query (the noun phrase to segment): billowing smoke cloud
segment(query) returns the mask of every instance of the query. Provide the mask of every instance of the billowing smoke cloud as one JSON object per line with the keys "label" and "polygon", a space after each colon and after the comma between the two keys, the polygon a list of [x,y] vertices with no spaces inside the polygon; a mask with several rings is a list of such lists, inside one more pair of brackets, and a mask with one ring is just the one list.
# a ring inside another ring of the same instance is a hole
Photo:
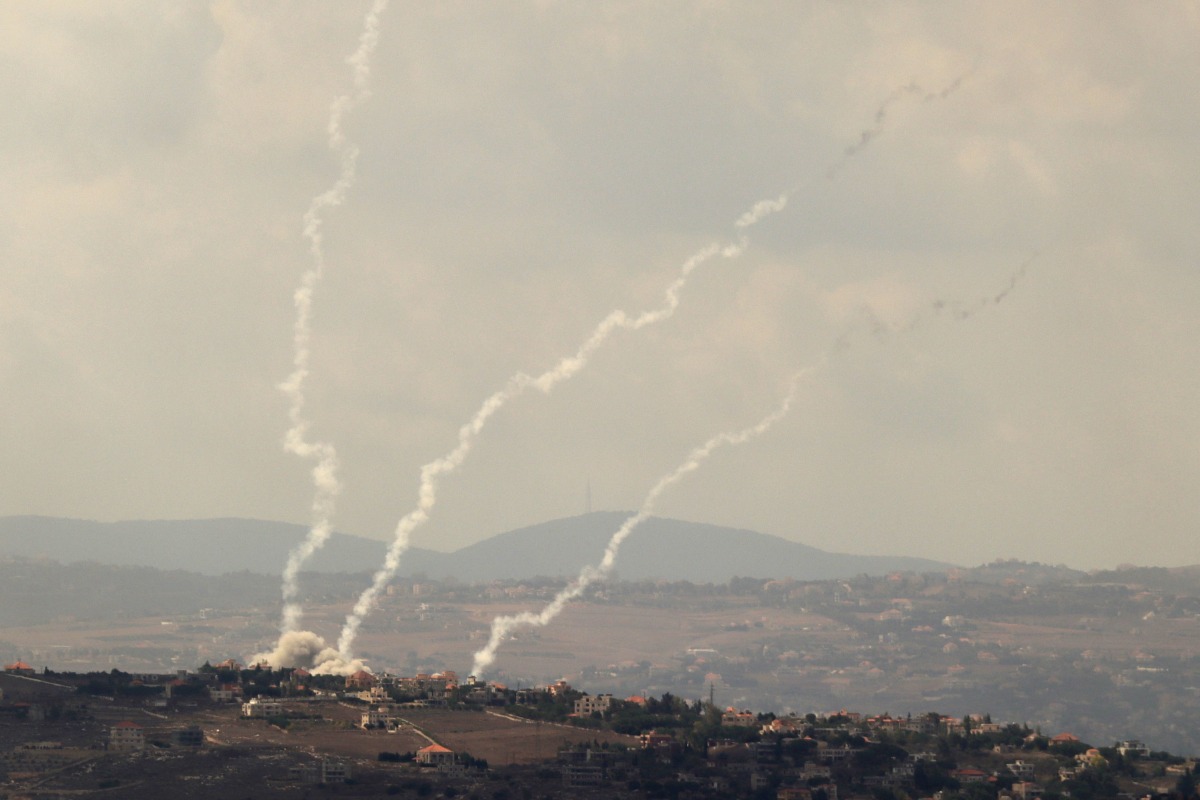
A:
{"label": "billowing smoke cloud", "polygon": [[281,635],[273,651],[255,654],[248,659],[249,664],[265,664],[273,668],[287,667],[304,668],[315,674],[347,675],[367,668],[362,661],[343,659],[336,649],[327,645],[324,639],[317,634],[307,631],[290,631]]}
{"label": "billowing smoke cloud", "polygon": [[818,364],[793,376],[789,389],[782,401],[775,409],[756,424],[738,431],[720,433],[692,450],[681,464],[661,478],[648,493],[637,513],[627,519],[610,538],[599,564],[585,566],[571,583],[561,591],[539,612],[527,612],[494,618],[488,644],[475,654],[471,674],[480,678],[495,659],[496,652],[505,638],[517,627],[541,627],[550,623],[566,606],[570,601],[578,597],[593,583],[607,578],[614,566],[621,546],[634,529],[650,517],[659,498],[666,489],[697,469],[721,446],[735,446],[743,444],[762,435],[787,414],[794,400],[800,380],[824,364],[824,358]]}
{"label": "billowing smoke cloud", "polygon": [[359,150],[346,142],[342,129],[342,120],[346,113],[369,96],[369,60],[378,42],[380,17],[389,0],[375,0],[365,19],[357,50],[346,60],[353,68],[354,93],[338,97],[332,104],[327,128],[330,148],[340,156],[340,174],[332,187],[313,198],[304,216],[303,234],[309,243],[313,265],[303,276],[293,298],[296,311],[293,335],[293,371],[279,387],[289,399],[288,419],[290,424],[284,440],[285,450],[304,459],[313,461],[312,478],[314,488],[310,528],[304,541],[290,552],[283,571],[283,617],[281,627],[283,634],[295,631],[299,625],[302,609],[297,601],[299,572],[303,565],[329,539],[337,498],[341,491],[336,450],[331,443],[308,439],[311,423],[304,416],[305,397],[304,384],[309,372],[312,306],[315,288],[325,270],[322,229],[324,211],[343,204],[347,192],[353,184]]}
{"label": "billowing smoke cloud", "polygon": [[459,429],[457,447],[440,458],[422,466],[417,506],[399,521],[382,568],[375,573],[371,585],[360,595],[344,625],[338,643],[338,651],[349,658],[362,621],[369,614],[378,595],[395,575],[410,544],[412,533],[425,522],[436,503],[441,477],[456,470],[464,461],[490,418],[505,405],[532,387],[546,394],[584,368],[593,354],[619,329],[637,330],[672,317],[679,305],[679,294],[696,268],[713,257],[736,258],[749,246],[745,231],[766,217],[782,210],[787,204],[788,195],[759,201],[736,220],[737,240],[724,245],[713,243],[696,252],[684,262],[677,277],[665,290],[663,304],[633,317],[621,309],[613,311],[601,321],[574,354],[564,357],[552,368],[535,377],[523,372],[511,376],[505,386],[487,398],[469,421]]}
{"label": "billowing smoke cloud", "polygon": [[[571,601],[577,598],[593,583],[606,579],[612,571],[622,543],[636,528],[650,517],[661,494],[689,473],[698,469],[718,447],[741,445],[765,433],[788,413],[794,401],[800,381],[823,366],[831,356],[845,352],[850,346],[851,340],[849,332],[837,338],[829,352],[814,365],[793,375],[788,391],[776,409],[754,425],[739,431],[718,434],[690,452],[684,462],[659,480],[646,496],[640,509],[625,521],[612,536],[599,563],[585,566],[575,579],[538,612],[529,611],[511,615],[498,616],[493,620],[487,645],[475,653],[471,674],[481,678],[495,660],[498,649],[513,630],[524,627],[544,627],[554,620]],[[1013,291],[1032,261],[1033,256],[1018,268],[1002,291],[965,306],[940,300],[935,301],[926,309],[914,315],[908,323],[892,331],[877,321],[871,327],[871,332],[877,336],[887,332],[902,333],[918,328],[928,317],[938,315],[948,309],[954,309],[954,319],[966,320],[985,308],[999,304]]]}

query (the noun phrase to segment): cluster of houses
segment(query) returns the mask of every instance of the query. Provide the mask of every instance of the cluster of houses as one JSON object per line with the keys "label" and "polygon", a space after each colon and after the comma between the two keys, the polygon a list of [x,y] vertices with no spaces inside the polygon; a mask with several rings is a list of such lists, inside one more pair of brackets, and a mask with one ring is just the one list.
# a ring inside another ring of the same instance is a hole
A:
{"label": "cluster of houses", "polygon": [[[765,738],[750,743],[727,740],[707,741],[704,768],[679,771],[673,776],[676,782],[722,793],[745,788],[755,791],[774,786],[776,800],[810,800],[822,796],[828,800],[839,800],[835,771],[849,762],[867,745],[841,745],[800,735],[805,721],[788,718],[771,720],[760,727]],[[557,755],[564,786],[572,788],[602,787],[625,780],[634,774],[635,751],[586,748],[566,748]],[[919,764],[934,764],[939,758],[933,751],[910,752],[905,759],[880,773],[857,776],[854,784],[865,789],[893,789],[913,792]],[[1036,781],[1038,766],[1019,757],[1006,763],[1004,772],[1012,788],[1001,794],[1016,800],[1035,800],[1043,795],[1045,789]],[[682,744],[672,735],[652,732],[640,736],[641,751],[653,753],[664,763],[677,763]],[[1002,775],[967,766],[950,771],[948,776],[962,785],[977,783],[995,785]],[[1058,778],[1063,781],[1103,762],[1098,750],[1091,748],[1075,757],[1076,767],[1059,767]],[[802,738],[811,745],[799,758],[779,746],[790,737]],[[1123,751],[1143,755],[1150,751],[1139,741],[1120,742]],[[746,725],[744,713],[729,708],[722,717],[734,725]],[[888,729],[895,723],[886,717],[866,719],[866,724],[883,723],[874,733]],[[1079,740],[1069,733],[1056,738],[1060,743]],[[1192,767],[1187,763],[1174,770],[1181,774]],[[853,715],[858,723],[865,722],[858,715]]]}
{"label": "cluster of houses", "polygon": [[[700,763],[695,752],[682,760],[683,742],[673,733],[652,731],[639,735],[638,747],[623,749],[583,748],[562,750],[557,758],[565,787],[602,787],[634,776],[646,757],[677,770],[676,781],[718,792],[771,787],[777,800],[838,800],[838,786],[865,747],[906,733],[929,736],[1004,734],[1006,727],[980,715],[958,718],[932,713],[916,716],[866,715],[844,710],[823,717],[758,715],[749,710],[729,707],[719,715],[724,738],[707,740]],[[517,690],[470,676],[461,681],[453,670],[402,676],[361,672],[333,681],[326,675],[318,681],[304,669],[262,673],[230,660],[193,674],[130,676],[137,684],[161,686],[166,696],[186,685],[192,695],[203,691],[214,702],[241,702],[241,715],[248,719],[269,719],[307,714],[314,695],[363,701],[362,728],[399,730],[404,709],[470,705],[538,706],[554,699],[581,718],[604,716],[625,704],[647,705],[646,697],[629,697],[622,701],[609,694],[590,695],[573,690],[566,681]],[[992,773],[966,765],[947,773],[958,785],[1001,783],[1012,800],[1035,800],[1045,792],[1037,779],[1067,781],[1106,765],[1103,754],[1066,732],[1047,741],[1079,754],[1047,760],[1017,748],[995,746],[1002,764]],[[849,785],[871,789],[891,789],[913,793],[920,775],[940,759],[932,752],[908,752],[869,774],[857,775]],[[53,768],[96,757],[95,752],[74,750],[54,742],[32,742],[0,755],[0,768],[9,772]],[[115,753],[138,753],[149,748],[148,732],[139,724],[124,719],[108,727],[104,750]],[[352,779],[348,763],[322,758],[291,769],[290,778],[307,783],[340,783]],[[465,771],[462,755],[433,742],[416,752],[414,762],[448,776]],[[206,739],[198,726],[153,733],[154,744],[169,736],[172,747],[200,748]],[[43,683],[29,665],[19,661],[4,666],[5,673],[21,676],[20,683]],[[1119,741],[1115,749],[1126,757],[1149,758],[1149,748],[1138,740]],[[1169,769],[1181,774],[1194,766],[1187,763]],[[910,736],[902,741],[922,741]]]}

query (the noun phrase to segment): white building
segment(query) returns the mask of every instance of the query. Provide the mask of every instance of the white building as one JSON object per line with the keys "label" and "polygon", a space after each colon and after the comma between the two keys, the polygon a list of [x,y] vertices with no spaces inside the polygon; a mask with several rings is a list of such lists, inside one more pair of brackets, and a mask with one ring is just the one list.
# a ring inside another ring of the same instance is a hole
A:
{"label": "white building", "polygon": [[389,707],[381,706],[362,713],[361,718],[361,727],[365,728],[392,728],[396,726],[396,718]]}
{"label": "white building", "polygon": [[574,711],[577,716],[589,716],[595,712],[603,713],[609,710],[613,699],[611,694],[603,694],[595,696],[590,696],[586,695],[576,700],[574,704]]}
{"label": "white building", "polygon": [[210,686],[208,689],[208,694],[211,701],[215,702],[224,703],[233,702],[235,695],[234,690],[226,686]]}
{"label": "white building", "polygon": [[258,697],[254,697],[247,702],[242,704],[242,716],[246,718],[266,718],[284,715],[284,708],[283,704],[277,701],[265,700]]}

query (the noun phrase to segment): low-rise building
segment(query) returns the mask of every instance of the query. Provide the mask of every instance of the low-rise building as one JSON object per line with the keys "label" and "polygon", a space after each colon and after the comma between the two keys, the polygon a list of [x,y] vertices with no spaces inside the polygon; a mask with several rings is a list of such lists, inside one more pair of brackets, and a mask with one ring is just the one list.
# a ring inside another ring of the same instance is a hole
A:
{"label": "low-rise building", "polygon": [[417,763],[424,765],[431,765],[435,766],[447,763],[453,763],[456,759],[456,754],[451,750],[443,746],[436,744],[432,744],[417,751],[415,759]]}
{"label": "low-rise building", "polygon": [[266,718],[280,716],[284,715],[284,708],[283,704],[277,701],[265,700],[259,697],[254,697],[242,705],[242,716],[246,718]]}
{"label": "low-rise building", "polygon": [[329,758],[324,758],[319,761],[290,768],[288,775],[289,779],[311,784],[344,784],[353,777],[350,765],[340,760]]}
{"label": "low-rise building", "polygon": [[375,676],[364,670],[359,670],[346,678],[345,683],[346,688],[364,690],[369,689],[376,684]]}
{"label": "low-rise building", "polygon": [[1039,784],[1027,781],[1019,781],[1014,783],[1012,789],[1013,797],[1019,800],[1032,800],[1042,795],[1044,790]]}
{"label": "low-rise building", "polygon": [[1122,756],[1131,756],[1148,757],[1150,753],[1150,749],[1144,742],[1135,739],[1119,741],[1116,748]]}
{"label": "low-rise building", "polygon": [[370,709],[362,713],[360,725],[363,729],[376,728],[391,728],[396,727],[397,720],[389,706],[381,706],[376,708]]}
{"label": "low-rise building", "polygon": [[589,716],[595,712],[604,713],[610,709],[613,698],[611,694],[603,694],[594,696],[585,695],[574,702],[574,711],[576,715],[583,716]]}
{"label": "low-rise building", "polygon": [[739,710],[729,707],[722,715],[721,724],[726,726],[749,727],[758,727],[758,719],[756,715],[747,710]]}
{"label": "low-rise building", "polygon": [[605,783],[605,770],[601,765],[588,763],[568,763],[560,767],[564,786],[571,788],[591,787],[600,786]]}
{"label": "low-rise building", "polygon": [[990,776],[985,772],[981,770],[972,768],[964,768],[951,771],[951,776],[963,784],[978,783],[988,782]]}
{"label": "low-rise building", "polygon": [[145,749],[145,738],[144,729],[139,725],[130,721],[122,721],[111,727],[109,732],[108,749],[115,752],[139,752]]}

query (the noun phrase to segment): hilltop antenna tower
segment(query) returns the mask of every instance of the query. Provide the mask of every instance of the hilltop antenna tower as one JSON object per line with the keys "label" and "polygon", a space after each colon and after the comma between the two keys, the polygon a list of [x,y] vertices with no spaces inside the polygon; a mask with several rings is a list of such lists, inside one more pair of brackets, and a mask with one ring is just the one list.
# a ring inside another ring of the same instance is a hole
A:
{"label": "hilltop antenna tower", "polygon": [[592,491],[589,477],[586,483],[586,514],[592,514]]}

